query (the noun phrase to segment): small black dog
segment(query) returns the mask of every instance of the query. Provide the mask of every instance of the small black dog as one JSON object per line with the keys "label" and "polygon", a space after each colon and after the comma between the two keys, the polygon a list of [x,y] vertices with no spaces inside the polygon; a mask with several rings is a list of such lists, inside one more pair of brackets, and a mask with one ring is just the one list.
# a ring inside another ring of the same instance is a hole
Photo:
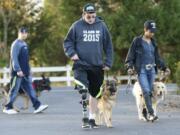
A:
{"label": "small black dog", "polygon": [[32,84],[34,89],[36,90],[36,94],[38,98],[39,97],[41,92],[45,90],[50,91],[51,89],[50,82],[49,78],[45,78],[44,74],[43,76],[42,74],[42,79],[38,80],[34,80]]}
{"label": "small black dog", "polygon": [[[43,76],[42,74],[42,79],[36,80],[33,81],[32,84],[33,87],[36,92],[36,96],[39,97],[42,91],[46,90],[49,91],[51,90],[50,82],[49,78],[45,78],[44,74]],[[24,107],[20,108],[23,109],[28,109],[29,102],[29,98],[24,89],[20,88],[19,93],[17,97],[20,96],[24,98]],[[4,103],[1,105],[4,107],[8,99],[8,95],[10,90],[10,83],[8,83],[4,88],[2,92],[2,95],[4,99]],[[16,111],[20,111],[19,110],[15,105],[14,108]]]}

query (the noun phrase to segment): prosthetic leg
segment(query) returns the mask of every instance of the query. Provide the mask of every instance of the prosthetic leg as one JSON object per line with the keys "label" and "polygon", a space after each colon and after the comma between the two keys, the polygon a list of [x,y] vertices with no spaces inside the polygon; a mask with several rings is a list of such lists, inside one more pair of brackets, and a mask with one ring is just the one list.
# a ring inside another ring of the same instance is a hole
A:
{"label": "prosthetic leg", "polygon": [[81,98],[82,102],[81,100],[82,106],[82,112],[83,116],[82,121],[82,128],[90,128],[88,116],[87,109],[87,95],[88,91],[87,88],[83,88],[82,86],[78,85],[76,85],[76,89],[78,90],[81,95]]}

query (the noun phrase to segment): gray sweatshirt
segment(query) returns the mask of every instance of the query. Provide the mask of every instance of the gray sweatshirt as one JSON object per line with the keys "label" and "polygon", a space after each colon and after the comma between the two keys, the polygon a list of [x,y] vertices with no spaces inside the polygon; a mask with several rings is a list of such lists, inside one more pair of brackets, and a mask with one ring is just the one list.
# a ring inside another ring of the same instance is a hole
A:
{"label": "gray sweatshirt", "polygon": [[[68,57],[72,57],[73,55],[77,54],[80,59],[78,62],[79,63],[86,66],[101,66],[105,65],[109,67],[112,67],[113,59],[113,52],[112,41],[108,30],[106,25],[105,25],[104,21],[96,17],[96,19],[95,23],[91,24],[86,23],[82,18],[74,23],[72,25],[70,28],[68,33],[64,41],[64,49],[65,53]],[[105,54],[105,56],[102,55]]]}
{"label": "gray sweatshirt", "polygon": [[18,70],[19,71],[22,71],[23,72],[25,76],[29,76],[30,72],[29,58],[29,54],[28,47],[25,41],[17,39],[12,43],[11,48],[11,72],[12,76],[17,75]]}

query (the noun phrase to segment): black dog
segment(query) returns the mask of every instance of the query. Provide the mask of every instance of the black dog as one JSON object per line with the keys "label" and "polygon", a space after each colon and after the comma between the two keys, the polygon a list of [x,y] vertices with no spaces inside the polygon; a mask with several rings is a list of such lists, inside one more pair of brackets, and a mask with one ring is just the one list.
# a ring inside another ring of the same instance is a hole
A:
{"label": "black dog", "polygon": [[41,92],[45,90],[50,91],[51,89],[50,82],[49,78],[45,78],[44,74],[43,76],[42,74],[42,79],[38,80],[34,80],[32,84],[34,89],[35,89],[37,97],[39,97]]}

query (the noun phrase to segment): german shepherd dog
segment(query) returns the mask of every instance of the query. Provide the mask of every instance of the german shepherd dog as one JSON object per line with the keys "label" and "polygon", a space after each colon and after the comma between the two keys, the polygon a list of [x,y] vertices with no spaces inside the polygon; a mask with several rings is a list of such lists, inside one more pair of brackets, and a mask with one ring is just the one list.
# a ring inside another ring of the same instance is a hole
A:
{"label": "german shepherd dog", "polygon": [[[42,74],[42,79],[36,80],[33,81],[32,84],[33,87],[36,92],[36,96],[39,97],[42,91],[46,90],[49,91],[51,90],[50,82],[49,78],[45,78],[44,74],[43,76]],[[24,109],[22,110],[28,109],[29,104],[29,100],[30,100],[27,94],[24,89],[20,88],[19,92],[17,97],[20,96],[24,98],[24,107],[23,107],[20,109]],[[7,104],[10,88],[10,83],[8,83],[4,88],[2,91],[2,96],[4,100],[3,104],[2,102],[2,106],[4,109],[6,102]],[[19,108],[18,109],[15,105],[13,106],[15,110],[19,112],[20,111]]]}
{"label": "german shepherd dog", "polygon": [[101,125],[105,123],[105,125],[109,128],[113,127],[112,124],[112,109],[116,102],[117,92],[117,86],[118,82],[116,78],[112,79],[114,80],[109,80],[103,85],[102,90],[102,94],[100,98],[98,100],[98,104],[97,106],[98,110],[96,114],[96,123],[99,125]]}

